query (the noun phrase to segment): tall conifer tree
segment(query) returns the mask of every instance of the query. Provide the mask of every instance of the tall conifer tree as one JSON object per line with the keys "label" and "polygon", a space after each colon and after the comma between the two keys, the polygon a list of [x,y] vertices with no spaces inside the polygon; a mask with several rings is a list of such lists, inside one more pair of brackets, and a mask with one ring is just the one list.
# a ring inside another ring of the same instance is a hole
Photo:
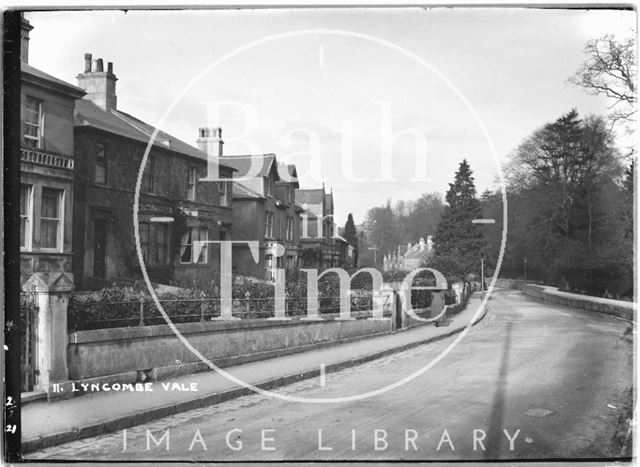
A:
{"label": "tall conifer tree", "polygon": [[347,221],[344,228],[344,237],[354,249],[354,257],[353,266],[357,268],[358,252],[358,244],[357,233],[352,214],[349,213]]}
{"label": "tall conifer tree", "polygon": [[486,253],[487,243],[482,225],[472,223],[473,219],[482,217],[481,205],[476,195],[473,175],[468,163],[465,158],[460,164],[453,183],[449,183],[450,187],[446,195],[447,206],[436,231],[433,266],[448,277],[455,276],[462,278],[468,274],[473,273],[479,276],[481,264],[481,257]]}

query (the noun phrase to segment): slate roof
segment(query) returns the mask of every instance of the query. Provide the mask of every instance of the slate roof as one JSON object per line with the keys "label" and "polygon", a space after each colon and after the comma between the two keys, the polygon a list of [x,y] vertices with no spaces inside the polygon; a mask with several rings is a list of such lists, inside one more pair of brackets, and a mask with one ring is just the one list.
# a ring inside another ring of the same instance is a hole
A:
{"label": "slate roof", "polygon": [[296,202],[300,204],[319,204],[323,203],[324,199],[324,189],[304,189],[300,190],[296,190],[295,197],[296,195]]}
{"label": "slate roof", "polygon": [[297,170],[294,164],[289,164],[277,163],[277,169],[281,184],[292,183],[295,188],[299,188],[299,184],[297,176]]}
{"label": "slate roof", "polygon": [[[259,167],[259,171],[255,176],[259,176],[266,177],[274,167],[276,159],[274,154],[262,154],[258,155],[224,155],[220,157],[224,164],[237,170],[235,177],[242,177],[248,174],[253,164],[261,164]],[[278,172],[275,168],[276,177],[275,181],[279,180]]]}
{"label": "slate roof", "polygon": [[58,90],[79,98],[86,94],[83,89],[46,73],[24,62],[21,62],[21,72],[25,75],[30,75],[36,79],[34,80]]}
{"label": "slate roof", "polygon": [[233,182],[233,198],[236,199],[267,199],[257,192],[247,187],[239,182]]}
{"label": "slate roof", "polygon": [[[87,127],[96,128],[111,133],[122,136],[147,144],[155,130],[153,126],[131,115],[116,109],[106,111],[86,99],[76,100],[74,115],[74,125],[78,127]],[[209,158],[206,153],[186,143],[163,131],[158,131],[154,142],[155,146],[205,161]],[[232,168],[223,162],[222,167]]]}

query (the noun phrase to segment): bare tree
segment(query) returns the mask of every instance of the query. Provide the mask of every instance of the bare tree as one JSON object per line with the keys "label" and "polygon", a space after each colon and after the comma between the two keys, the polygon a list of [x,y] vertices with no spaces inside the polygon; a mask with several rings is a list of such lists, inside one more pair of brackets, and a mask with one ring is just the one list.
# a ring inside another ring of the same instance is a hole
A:
{"label": "bare tree", "polygon": [[569,82],[585,89],[588,94],[608,96],[613,102],[610,107],[611,112],[609,116],[613,124],[620,120],[630,120],[636,110],[635,105],[637,101],[637,85],[636,81],[637,69],[637,61],[635,43],[635,36],[619,42],[613,35],[607,35],[590,40],[585,47],[586,60],[573,76],[569,78]]}

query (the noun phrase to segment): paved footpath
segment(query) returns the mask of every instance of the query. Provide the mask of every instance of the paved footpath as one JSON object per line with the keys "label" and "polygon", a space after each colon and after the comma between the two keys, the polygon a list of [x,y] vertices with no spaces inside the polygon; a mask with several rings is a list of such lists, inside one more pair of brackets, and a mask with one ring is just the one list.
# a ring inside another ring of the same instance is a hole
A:
{"label": "paved footpath", "polygon": [[[24,453],[137,425],[160,418],[254,393],[254,391],[233,382],[213,371],[176,378],[155,383],[153,392],[99,392],[56,402],[35,402],[22,407],[22,445]],[[439,327],[429,324],[385,335],[314,350],[226,368],[224,370],[242,381],[263,389],[272,389],[302,380],[319,376],[321,363],[325,365],[325,372],[332,372],[379,358],[420,345],[448,337],[461,331],[470,324],[480,305],[480,295],[476,292],[470,299],[466,309],[451,317]],[[162,390],[161,383],[174,382],[188,385],[197,380],[198,392]],[[484,317],[484,312],[475,322]]]}

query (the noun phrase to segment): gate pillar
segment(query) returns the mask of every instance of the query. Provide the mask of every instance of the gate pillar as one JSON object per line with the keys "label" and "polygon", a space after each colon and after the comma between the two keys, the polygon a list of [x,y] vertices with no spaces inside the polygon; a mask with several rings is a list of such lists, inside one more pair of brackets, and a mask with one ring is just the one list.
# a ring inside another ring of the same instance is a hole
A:
{"label": "gate pillar", "polygon": [[34,294],[38,310],[36,317],[35,357],[37,372],[36,384],[33,389],[45,392],[52,397],[51,384],[68,381],[67,350],[68,342],[67,319],[67,311],[69,295],[74,288],[72,273],[34,273],[25,283],[22,288],[24,292]]}

